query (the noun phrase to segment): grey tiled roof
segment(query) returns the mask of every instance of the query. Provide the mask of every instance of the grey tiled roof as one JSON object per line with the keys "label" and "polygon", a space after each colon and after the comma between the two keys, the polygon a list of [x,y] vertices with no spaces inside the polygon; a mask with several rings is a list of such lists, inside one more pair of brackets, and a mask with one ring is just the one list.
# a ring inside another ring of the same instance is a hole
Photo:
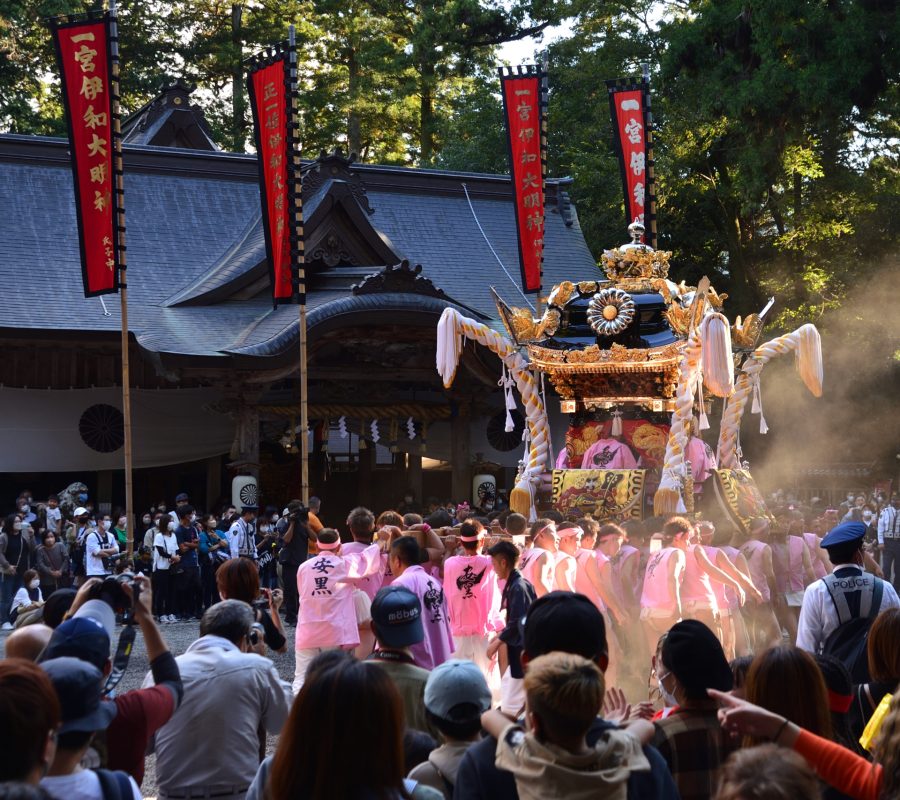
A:
{"label": "grey tiled roof", "polygon": [[[274,311],[266,291],[250,299],[205,303],[200,295],[246,276],[264,274],[259,198],[253,157],[222,153],[204,153],[125,146],[125,182],[130,328],[143,348],[157,353],[214,357],[232,354],[275,355],[296,340],[297,308],[283,305]],[[422,273],[453,300],[490,318],[497,317],[488,288],[492,284],[511,305],[521,305],[513,206],[508,196],[508,178],[362,166],[353,167],[368,188],[367,195],[374,212],[368,218],[377,233],[389,241],[394,252],[423,267]],[[106,316],[100,298],[83,298],[71,175],[60,141],[30,137],[0,136],[0,269],[7,297],[0,307],[0,328],[116,332],[119,328],[119,302],[116,296],[105,296]],[[546,217],[544,290],[563,279],[580,280],[597,276],[597,269],[575,219],[570,228],[553,205]],[[312,289],[308,295],[309,327],[337,311],[347,312],[348,288]],[[462,190],[463,181],[469,186],[473,208],[486,236],[512,277],[507,277],[485,241]]]}

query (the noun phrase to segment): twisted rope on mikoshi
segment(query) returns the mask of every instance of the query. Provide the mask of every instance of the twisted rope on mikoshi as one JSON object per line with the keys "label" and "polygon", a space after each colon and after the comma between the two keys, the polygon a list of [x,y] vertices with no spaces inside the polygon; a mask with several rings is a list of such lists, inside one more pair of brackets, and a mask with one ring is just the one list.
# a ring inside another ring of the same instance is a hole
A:
{"label": "twisted rope on mikoshi", "polygon": [[[734,392],[730,397],[722,419],[717,449],[717,458],[720,468],[740,468],[738,441],[741,419],[749,397],[758,391],[760,374],[765,365],[773,358],[793,351],[802,380],[813,395],[819,398],[822,394],[823,373],[820,335],[814,325],[806,324],[792,332],[776,338],[757,347],[745,362],[737,378]],[[759,405],[762,432],[767,428]]]}
{"label": "twisted rope on mikoshi", "polygon": [[534,495],[542,473],[547,468],[549,453],[549,428],[545,407],[541,400],[537,381],[513,342],[485,325],[463,316],[453,309],[446,308],[438,323],[436,365],[446,388],[452,385],[462,352],[464,339],[470,339],[488,348],[500,358],[514,381],[523,403],[529,440],[527,460],[510,495],[510,508],[529,517],[534,515]]}

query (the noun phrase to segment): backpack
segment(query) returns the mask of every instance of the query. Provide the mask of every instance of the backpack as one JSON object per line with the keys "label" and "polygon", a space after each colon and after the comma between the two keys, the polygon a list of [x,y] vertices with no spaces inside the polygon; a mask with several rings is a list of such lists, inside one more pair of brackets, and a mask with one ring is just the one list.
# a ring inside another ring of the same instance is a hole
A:
{"label": "backpack", "polygon": [[98,776],[103,796],[103,800],[132,800],[134,795],[128,773],[121,771],[112,771],[104,769],[97,769],[93,771]]}
{"label": "backpack", "polygon": [[[868,666],[867,647],[869,630],[880,609],[883,592],[883,581],[875,576],[868,576],[875,580],[871,596],[859,589],[860,601],[858,616],[853,616],[849,608],[845,592],[838,591],[837,582],[842,580],[833,574],[822,578],[834,604],[840,624],[826,639],[821,648],[821,654],[831,656],[842,662],[848,668],[854,684],[864,684],[869,682],[870,678]],[[869,601],[868,609],[864,606],[867,597]]]}

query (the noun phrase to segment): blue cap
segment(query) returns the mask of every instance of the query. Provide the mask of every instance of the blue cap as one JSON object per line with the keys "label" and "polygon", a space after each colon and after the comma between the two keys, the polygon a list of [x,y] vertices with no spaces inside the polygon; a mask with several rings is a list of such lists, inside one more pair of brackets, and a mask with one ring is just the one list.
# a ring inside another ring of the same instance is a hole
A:
{"label": "blue cap", "polygon": [[840,524],[827,533],[821,542],[821,548],[827,548],[833,546],[852,542],[861,539],[865,536],[868,527],[865,523],[857,521],[849,521]]}
{"label": "blue cap", "polygon": [[78,616],[63,622],[54,632],[42,657],[42,661],[64,657],[73,657],[89,663],[102,670],[110,656],[110,637],[103,625],[94,618]]}
{"label": "blue cap", "polygon": [[111,701],[104,701],[102,694],[102,674],[99,669],[77,658],[61,657],[42,662],[41,666],[48,675],[55,689],[62,710],[62,723],[58,733],[79,732],[92,732],[106,730],[117,713],[117,705]]}
{"label": "blue cap", "polygon": [[390,648],[403,648],[424,641],[424,630],[421,618],[421,606],[418,596],[404,586],[392,585],[380,589],[373,600],[371,606],[372,625],[377,639],[382,646]]}

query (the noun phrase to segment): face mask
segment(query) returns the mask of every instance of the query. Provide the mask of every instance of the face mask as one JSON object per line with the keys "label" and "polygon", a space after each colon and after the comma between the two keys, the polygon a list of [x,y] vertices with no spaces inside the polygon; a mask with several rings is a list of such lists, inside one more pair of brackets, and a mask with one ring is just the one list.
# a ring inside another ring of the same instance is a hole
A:
{"label": "face mask", "polygon": [[143,524],[147,525],[151,524],[152,520],[152,518],[148,516],[147,516],[143,518]]}
{"label": "face mask", "polygon": [[29,588],[33,589],[37,589],[39,587],[40,583],[39,579],[35,579],[30,582],[29,587]]}
{"label": "face mask", "polygon": [[664,686],[663,679],[669,676],[672,673],[666,673],[666,674],[658,678],[658,685],[664,702],[667,707],[674,707],[680,705],[674,695],[669,692]]}
{"label": "face mask", "polygon": [[86,493],[82,493],[78,495],[78,498],[79,502],[83,503],[87,502],[88,496]]}
{"label": "face mask", "polygon": [[269,528],[267,525],[262,525],[258,528],[261,533],[265,533],[268,532]]}
{"label": "face mask", "polygon": [[279,517],[277,514],[273,514],[271,518],[271,521],[274,523],[278,521]]}
{"label": "face mask", "polygon": [[28,504],[24,504],[21,509],[23,513],[29,513],[30,511],[30,507]]}
{"label": "face mask", "polygon": [[111,524],[110,520],[103,520],[101,523],[103,530],[109,530]]}
{"label": "face mask", "polygon": [[196,514],[194,513],[193,512],[190,516],[190,520],[191,522],[195,522],[197,518]]}
{"label": "face mask", "polygon": [[18,522],[14,523],[13,528],[16,531],[21,531],[21,530],[23,526],[21,522]]}

